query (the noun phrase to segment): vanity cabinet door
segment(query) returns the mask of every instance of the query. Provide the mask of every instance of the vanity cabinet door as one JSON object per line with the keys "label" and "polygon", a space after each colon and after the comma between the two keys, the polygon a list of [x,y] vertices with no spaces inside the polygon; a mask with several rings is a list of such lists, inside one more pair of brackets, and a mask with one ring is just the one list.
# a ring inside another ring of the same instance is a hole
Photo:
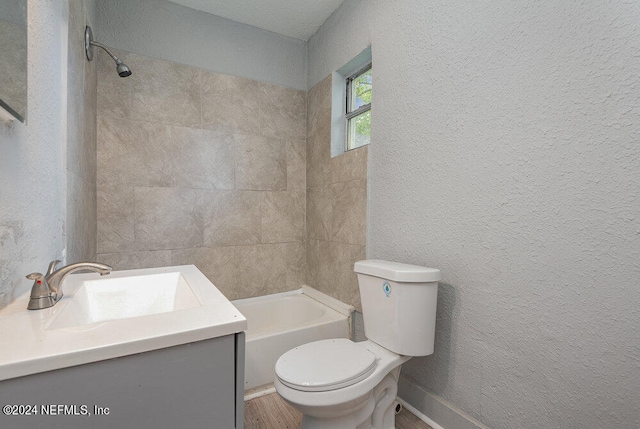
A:
{"label": "vanity cabinet door", "polygon": [[[236,413],[236,347],[234,335],[222,337],[48,372],[7,380],[0,382],[0,404],[33,405],[38,407],[38,415],[0,415],[0,427],[4,429],[44,428],[53,429],[95,428],[100,429],[126,428],[147,429],[172,428],[203,428],[230,429],[235,427]],[[55,414],[43,415],[42,410]]]}

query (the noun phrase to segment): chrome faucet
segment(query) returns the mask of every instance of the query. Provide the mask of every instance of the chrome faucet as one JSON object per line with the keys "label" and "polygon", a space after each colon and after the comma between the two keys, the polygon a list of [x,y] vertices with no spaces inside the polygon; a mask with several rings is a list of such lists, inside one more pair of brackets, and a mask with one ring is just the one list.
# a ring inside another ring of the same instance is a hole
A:
{"label": "chrome faucet", "polygon": [[67,265],[56,270],[57,265],[62,261],[54,260],[49,265],[46,276],[39,273],[32,273],[26,276],[27,279],[34,280],[31,292],[30,300],[27,309],[32,310],[42,309],[54,306],[63,297],[62,283],[66,276],[74,272],[84,270],[88,270],[97,272],[101,275],[106,275],[111,272],[112,267],[104,264],[92,262],[81,262]]}

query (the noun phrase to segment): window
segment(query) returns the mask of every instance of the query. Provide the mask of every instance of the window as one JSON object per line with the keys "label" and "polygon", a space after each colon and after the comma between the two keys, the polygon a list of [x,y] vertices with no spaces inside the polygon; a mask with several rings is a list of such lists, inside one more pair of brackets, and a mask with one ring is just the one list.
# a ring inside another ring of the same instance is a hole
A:
{"label": "window", "polygon": [[371,119],[372,85],[372,64],[367,65],[346,79],[346,104],[345,114],[347,134],[346,143],[346,150],[351,150],[370,143]]}
{"label": "window", "polygon": [[372,94],[372,53],[370,45],[332,74],[331,83],[331,157],[339,156],[348,151],[370,143],[371,106]]}

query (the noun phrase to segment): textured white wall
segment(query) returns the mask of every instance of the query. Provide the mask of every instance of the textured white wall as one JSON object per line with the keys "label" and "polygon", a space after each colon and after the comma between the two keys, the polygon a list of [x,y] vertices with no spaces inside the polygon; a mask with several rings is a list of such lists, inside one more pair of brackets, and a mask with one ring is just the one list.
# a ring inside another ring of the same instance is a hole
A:
{"label": "textured white wall", "polygon": [[28,289],[32,284],[23,277],[34,271],[45,270],[50,260],[63,257],[64,181],[63,167],[66,114],[66,77],[68,2],[64,0],[30,0],[28,12],[29,30],[28,41],[28,112],[26,125],[14,120],[10,125],[0,124],[0,307],[6,304],[16,295]]}
{"label": "textured white wall", "polygon": [[368,256],[432,266],[442,270],[435,355],[410,361],[403,371],[418,384],[444,398],[492,428],[606,427],[633,428],[640,427],[640,200],[640,2],[595,0],[576,2],[540,1],[536,2],[381,0],[346,1],[309,41],[309,87],[345,63],[367,44],[372,43],[375,90],[371,146],[369,152]]}
{"label": "textured white wall", "polygon": [[155,58],[173,61],[217,72],[306,90],[306,42],[280,35],[198,11],[163,0],[110,0],[97,3],[97,23],[93,31],[96,40],[110,47]]}

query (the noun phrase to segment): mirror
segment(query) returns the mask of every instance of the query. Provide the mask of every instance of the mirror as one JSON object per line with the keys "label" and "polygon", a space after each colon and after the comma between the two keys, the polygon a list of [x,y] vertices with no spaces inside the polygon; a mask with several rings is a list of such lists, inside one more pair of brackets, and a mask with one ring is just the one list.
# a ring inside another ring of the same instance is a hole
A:
{"label": "mirror", "polygon": [[27,0],[0,0],[0,106],[20,121],[25,122],[27,102]]}

